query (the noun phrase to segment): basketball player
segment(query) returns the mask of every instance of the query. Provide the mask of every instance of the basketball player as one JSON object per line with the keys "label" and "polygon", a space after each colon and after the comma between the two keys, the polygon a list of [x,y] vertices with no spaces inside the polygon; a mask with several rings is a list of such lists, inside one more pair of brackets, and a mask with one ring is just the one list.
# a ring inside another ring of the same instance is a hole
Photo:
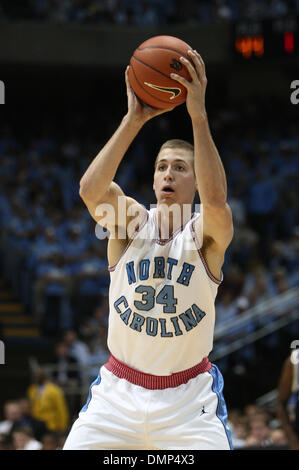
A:
{"label": "basketball player", "polygon": [[[194,146],[181,140],[168,141],[162,146],[156,159],[153,187],[157,200],[157,207],[148,211],[136,201],[124,195],[122,190],[113,180],[119,165],[131,143],[145,122],[164,111],[142,106],[131,89],[126,71],[128,112],[112,137],[91,164],[82,179],[80,193],[93,218],[111,231],[108,246],[108,259],[111,278],[108,344],[111,356],[107,364],[101,367],[99,376],[91,386],[87,401],[74,424],[63,449],[161,449],[165,450],[180,449],[231,449],[230,433],[226,425],[227,415],[225,402],[222,394],[223,378],[216,366],[210,363],[208,356],[212,348],[215,316],[214,303],[218,286],[222,280],[221,270],[226,249],[231,241],[233,232],[231,211],[226,202],[226,180],[223,167],[210,133],[205,106],[205,93],[207,82],[203,60],[196,51],[190,50],[188,59],[181,59],[188,69],[192,79],[190,83],[175,74],[171,76],[187,88],[186,104],[193,128]],[[191,208],[197,190],[201,200],[201,211],[193,214],[184,208]]]}
{"label": "basketball player", "polygon": [[[292,353],[285,361],[281,373],[278,386],[277,407],[277,415],[289,441],[291,450],[299,450],[299,349],[295,349]],[[292,423],[287,409],[288,402],[292,395],[294,395],[296,399],[295,412],[295,419]]]}

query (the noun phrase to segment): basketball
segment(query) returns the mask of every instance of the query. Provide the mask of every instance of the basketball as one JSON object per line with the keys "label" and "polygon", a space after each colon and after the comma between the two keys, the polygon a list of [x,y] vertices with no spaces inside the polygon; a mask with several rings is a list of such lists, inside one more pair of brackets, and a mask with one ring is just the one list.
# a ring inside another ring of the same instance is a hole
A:
{"label": "basketball", "polygon": [[188,52],[191,48],[187,43],[180,39],[170,36],[155,36],[142,43],[134,52],[130,60],[129,75],[130,84],[136,95],[142,102],[155,108],[159,108],[164,109],[179,105],[185,102],[186,98],[186,88],[178,82],[170,77],[170,73],[177,73],[189,81],[191,81],[190,75],[187,69],[180,60],[181,55],[190,60]]}

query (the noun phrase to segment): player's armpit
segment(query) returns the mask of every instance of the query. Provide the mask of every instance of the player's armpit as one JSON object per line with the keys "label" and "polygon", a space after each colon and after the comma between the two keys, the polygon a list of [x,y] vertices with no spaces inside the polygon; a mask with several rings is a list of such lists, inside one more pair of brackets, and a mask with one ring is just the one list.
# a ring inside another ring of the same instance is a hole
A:
{"label": "player's armpit", "polygon": [[[222,206],[216,206],[202,205],[202,209],[203,213],[202,220],[203,245],[220,253],[224,253],[226,249],[229,245],[233,237],[233,225],[231,209],[227,203]],[[195,220],[195,231],[197,228]]]}

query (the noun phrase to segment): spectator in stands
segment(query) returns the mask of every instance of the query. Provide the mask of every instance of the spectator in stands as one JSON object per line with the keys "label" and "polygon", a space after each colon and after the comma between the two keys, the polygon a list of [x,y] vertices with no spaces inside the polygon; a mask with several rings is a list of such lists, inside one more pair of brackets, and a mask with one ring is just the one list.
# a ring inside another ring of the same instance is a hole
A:
{"label": "spectator in stands", "polygon": [[65,238],[63,244],[63,249],[65,261],[70,265],[75,264],[80,262],[83,256],[87,249],[87,244],[86,240],[82,236],[82,229],[78,227],[73,225],[68,228],[66,232]]}
{"label": "spectator in stands", "polygon": [[53,226],[49,226],[45,228],[43,237],[37,240],[33,247],[33,253],[32,253],[36,260],[36,262],[46,262],[50,260],[53,255],[58,253],[62,253],[62,248],[54,227]]}
{"label": "spectator in stands", "polygon": [[274,213],[278,201],[277,194],[277,190],[271,178],[266,178],[260,169],[256,174],[254,180],[249,189],[248,200],[248,210],[251,223],[259,235],[259,241],[260,255],[264,261],[268,262],[270,256],[269,249],[269,244],[273,239],[276,227],[275,224],[276,219]]}
{"label": "spectator in stands", "polygon": [[37,441],[41,441],[42,438],[48,431],[47,427],[44,421],[39,420],[34,418],[32,415],[31,403],[28,397],[23,397],[18,400],[21,410],[22,415],[20,419],[16,424],[19,427],[29,427],[32,431],[33,436]]}
{"label": "spectator in stands", "polygon": [[59,444],[59,435],[56,433],[48,433],[44,435],[42,439],[42,449],[40,450],[58,450],[60,449]]}
{"label": "spectator in stands", "polygon": [[62,387],[66,385],[68,386],[73,385],[78,385],[79,379],[79,373],[78,371],[79,363],[76,358],[71,355],[69,347],[65,342],[61,341],[55,345],[55,353],[54,357],[51,362],[52,365],[56,366],[55,370],[53,373],[53,378],[55,381],[55,383]]}
{"label": "spectator in stands", "polygon": [[274,270],[273,275],[273,282],[276,296],[283,293],[288,290],[290,286],[289,285],[287,273],[285,268],[281,267],[278,267]]}
{"label": "spectator in stands", "polygon": [[283,268],[287,270],[288,274],[288,280],[289,286],[293,287],[299,283],[299,227],[295,227],[289,234],[288,238],[284,240],[277,240],[272,244],[271,259],[270,265],[271,269],[278,269]]}
{"label": "spectator in stands", "polygon": [[74,319],[70,304],[69,294],[70,290],[70,268],[67,266],[63,255],[59,253],[54,253],[46,263],[41,263],[36,269],[35,294],[35,304],[42,307],[42,312],[39,311],[37,316],[42,316],[41,324],[44,335],[54,336],[58,334],[61,330],[73,327]]}
{"label": "spectator in stands", "polygon": [[230,320],[236,316],[237,312],[236,307],[233,302],[233,296],[231,291],[230,290],[226,290],[223,294],[220,301],[218,303],[217,301],[216,316],[217,325],[221,324]]}
{"label": "spectator in stands", "polygon": [[33,382],[28,389],[28,396],[30,400],[32,408],[32,414],[34,418],[44,421],[50,431],[58,432],[62,432],[66,431],[69,425],[69,412],[63,391],[59,386],[48,380],[47,381],[46,375],[43,369],[38,369],[35,373]]}
{"label": "spectator in stands", "polygon": [[3,450],[13,450],[12,444],[11,440],[9,436],[5,434],[0,434],[0,451]]}
{"label": "spectator in stands", "polygon": [[88,344],[91,351],[94,352],[96,348],[97,341],[101,331],[103,332],[102,328],[107,328],[109,310],[108,297],[102,296],[100,304],[94,310],[92,315],[87,318],[80,328],[80,333],[85,342]]}
{"label": "spectator in stands", "polygon": [[141,15],[147,13],[140,9],[140,5],[147,5],[150,10],[161,10],[161,15],[154,16],[156,20],[155,24],[180,24],[194,18],[200,21],[210,22],[240,18],[256,19],[284,17],[288,13],[294,13],[299,11],[298,2],[290,2],[286,0],[244,0],[240,2],[233,0],[215,0],[211,1],[205,0],[198,1],[192,0],[185,2],[187,8],[185,14],[179,7],[181,1],[175,0],[165,2],[149,0],[132,2],[116,0],[33,0],[25,7],[18,6],[12,7],[10,1],[0,8],[0,21],[8,21],[12,18],[17,18],[62,23],[72,22],[81,23],[92,23],[103,24],[118,23],[130,25],[136,23]]}
{"label": "spectator in stands", "polygon": [[14,450],[41,450],[42,446],[41,442],[37,441],[33,436],[31,428],[23,426],[24,427],[19,427],[14,430],[12,434],[13,446]]}
{"label": "spectator in stands", "polygon": [[[242,347],[235,352],[233,357],[234,369],[237,368],[239,374],[244,374],[246,370],[245,365],[253,361],[255,356],[255,349],[254,344],[249,344]],[[232,325],[231,329],[227,332],[223,341],[226,344],[231,344],[235,341],[246,339],[250,334],[254,332],[255,326],[252,321],[248,320],[240,325]],[[229,318],[230,320],[235,319],[235,322],[244,315],[249,307],[249,303],[248,299],[244,296],[240,296],[231,303],[231,308],[234,308],[234,316]],[[225,318],[222,319],[225,321]]]}
{"label": "spectator in stands", "polygon": [[244,408],[244,415],[247,420],[249,420],[254,417],[255,417],[257,413],[259,413],[260,410],[259,410],[258,406],[253,404],[254,403],[248,403]]}
{"label": "spectator in stands", "polygon": [[258,446],[263,447],[271,445],[270,434],[270,430],[265,419],[261,417],[253,417],[249,422],[249,434],[246,440],[246,446]]}
{"label": "spectator in stands", "polygon": [[249,429],[247,423],[247,422],[244,418],[240,418],[238,423],[235,424],[234,429],[234,433],[232,437],[234,449],[246,447],[246,440],[249,433]]}
{"label": "spectator in stands", "polygon": [[78,337],[76,331],[72,330],[66,330],[63,335],[63,339],[65,343],[69,349],[69,353],[80,365],[84,367],[90,363],[90,352],[88,346],[82,341]]}
{"label": "spectator in stands", "polygon": [[11,221],[8,227],[11,235],[17,247],[21,250],[25,250],[29,248],[31,244],[31,240],[33,239],[36,232],[36,221],[33,220],[27,208],[18,207],[18,213]]}
{"label": "spectator in stands", "polygon": [[[66,215],[65,226],[66,226],[66,230],[73,230],[80,233],[80,237],[81,239],[85,239],[85,234],[87,234],[88,230],[88,222],[89,222],[86,217],[86,215],[82,207],[77,204],[73,203],[72,207],[69,210]],[[73,194],[74,194],[75,189],[74,187],[72,195]]]}
{"label": "spectator in stands", "polygon": [[22,411],[19,402],[16,400],[8,400],[4,405],[4,420],[0,422],[0,434],[3,435],[9,435],[14,425],[19,422],[22,417]]}
{"label": "spectator in stands", "polygon": [[271,281],[270,273],[268,271],[265,265],[260,264],[250,273],[247,275],[242,294],[249,300],[249,305],[253,306],[260,302],[269,298],[274,294],[274,290]]}
{"label": "spectator in stands", "polygon": [[82,255],[81,259],[72,270],[72,308],[76,315],[76,326],[80,327],[86,318],[86,316],[91,314],[98,304],[101,297],[101,292],[108,289],[110,280],[107,270],[107,265],[102,256],[102,247],[99,252],[99,248],[94,244],[89,246],[87,250]]}
{"label": "spectator in stands", "polygon": [[47,219],[48,227],[45,232],[48,230],[50,234],[54,234],[53,240],[55,244],[54,245],[56,249],[53,251],[58,252],[62,252],[62,243],[64,242],[67,225],[67,221],[61,208],[53,208],[50,215]]}
{"label": "spectator in stands", "polygon": [[273,445],[277,447],[283,447],[289,449],[289,443],[285,433],[282,428],[277,428],[279,429],[275,429],[271,430],[270,435],[270,440],[272,444]]}

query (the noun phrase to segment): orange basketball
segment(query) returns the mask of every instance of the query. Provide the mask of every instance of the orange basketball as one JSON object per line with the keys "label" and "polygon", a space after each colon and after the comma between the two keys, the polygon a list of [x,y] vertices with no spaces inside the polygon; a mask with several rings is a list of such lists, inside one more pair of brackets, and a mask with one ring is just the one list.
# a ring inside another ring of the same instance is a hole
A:
{"label": "orange basketball", "polygon": [[180,60],[181,55],[190,60],[188,52],[191,48],[189,45],[180,39],[170,36],[155,36],[142,43],[135,51],[130,61],[129,74],[129,81],[135,93],[140,100],[150,106],[164,109],[179,105],[185,102],[186,98],[186,88],[178,82],[169,77],[171,73],[176,73],[190,81],[192,80],[187,69]]}

